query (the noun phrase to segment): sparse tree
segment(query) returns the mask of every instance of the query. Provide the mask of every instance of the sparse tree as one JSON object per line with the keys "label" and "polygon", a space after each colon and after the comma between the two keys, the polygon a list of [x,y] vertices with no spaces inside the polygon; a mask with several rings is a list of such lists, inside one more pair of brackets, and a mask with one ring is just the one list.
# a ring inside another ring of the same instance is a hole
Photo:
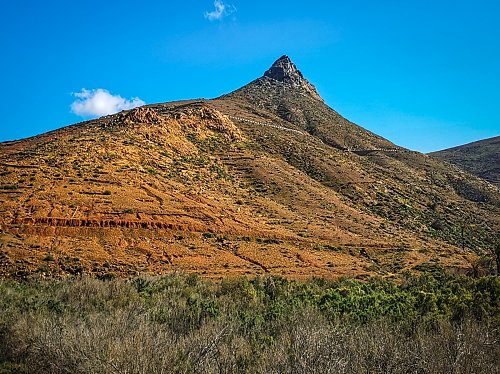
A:
{"label": "sparse tree", "polygon": [[496,262],[496,275],[499,276],[500,276],[500,239],[498,240],[497,240],[492,251]]}

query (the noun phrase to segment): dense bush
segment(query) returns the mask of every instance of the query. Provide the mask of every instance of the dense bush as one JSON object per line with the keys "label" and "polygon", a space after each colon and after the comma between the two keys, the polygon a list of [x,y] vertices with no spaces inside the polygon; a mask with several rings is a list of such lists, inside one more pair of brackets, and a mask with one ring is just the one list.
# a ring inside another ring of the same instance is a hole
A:
{"label": "dense bush", "polygon": [[88,278],[62,280],[0,281],[0,373],[188,373],[233,372],[300,373],[498,373],[500,369],[500,277],[473,278],[438,276],[410,277],[400,284],[380,279],[364,283],[348,279],[333,280],[313,279],[305,282],[291,281],[278,277],[227,279],[217,285],[191,275],[172,275],[167,277],[104,281]]}

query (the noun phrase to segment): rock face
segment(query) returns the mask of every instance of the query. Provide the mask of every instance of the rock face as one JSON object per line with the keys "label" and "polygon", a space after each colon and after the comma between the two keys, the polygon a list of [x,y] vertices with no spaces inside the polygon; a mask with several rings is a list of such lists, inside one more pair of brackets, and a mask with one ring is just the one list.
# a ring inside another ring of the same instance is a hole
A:
{"label": "rock face", "polygon": [[158,115],[154,110],[144,107],[140,107],[131,110],[125,113],[120,120],[125,123],[136,123],[157,124],[161,122],[161,120]]}
{"label": "rock face", "polygon": [[323,101],[316,89],[312,84],[305,79],[294,63],[290,60],[288,56],[284,55],[277,60],[276,60],[272,66],[264,73],[264,77],[272,79],[276,81],[284,83],[303,90],[313,97],[318,100]]}

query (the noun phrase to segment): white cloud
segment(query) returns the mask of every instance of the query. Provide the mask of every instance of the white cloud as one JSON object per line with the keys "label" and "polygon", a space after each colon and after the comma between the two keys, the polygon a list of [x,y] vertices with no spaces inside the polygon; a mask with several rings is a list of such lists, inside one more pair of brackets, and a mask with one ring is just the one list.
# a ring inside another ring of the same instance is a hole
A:
{"label": "white cloud", "polygon": [[116,113],[120,111],[134,108],[140,106],[145,105],[145,102],[137,97],[128,100],[118,95],[112,95],[109,91],[100,88],[98,89],[88,90],[84,88],[81,92],[72,94],[77,98],[71,105],[71,110],[74,114],[85,117],[98,117]]}
{"label": "white cloud", "polygon": [[209,20],[210,21],[220,20],[226,16],[230,15],[236,11],[236,8],[233,6],[228,4],[224,4],[224,2],[220,0],[215,0],[214,5],[215,9],[213,11],[204,13],[205,18]]}

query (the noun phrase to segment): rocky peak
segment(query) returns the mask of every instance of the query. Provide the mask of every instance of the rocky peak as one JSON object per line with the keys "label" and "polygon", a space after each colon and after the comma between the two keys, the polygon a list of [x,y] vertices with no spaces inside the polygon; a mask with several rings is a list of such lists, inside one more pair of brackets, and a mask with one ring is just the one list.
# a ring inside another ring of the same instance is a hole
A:
{"label": "rocky peak", "polygon": [[284,55],[277,60],[273,64],[263,75],[275,80],[283,82],[297,82],[304,79],[302,73],[297,69],[295,64],[291,61],[289,57]]}
{"label": "rocky peak", "polygon": [[304,78],[302,74],[288,56],[284,55],[277,60],[276,60],[270,68],[264,73],[264,77],[272,79],[276,81],[284,83],[303,90],[310,94],[314,98],[323,101],[319,95],[315,87],[308,81]]}

